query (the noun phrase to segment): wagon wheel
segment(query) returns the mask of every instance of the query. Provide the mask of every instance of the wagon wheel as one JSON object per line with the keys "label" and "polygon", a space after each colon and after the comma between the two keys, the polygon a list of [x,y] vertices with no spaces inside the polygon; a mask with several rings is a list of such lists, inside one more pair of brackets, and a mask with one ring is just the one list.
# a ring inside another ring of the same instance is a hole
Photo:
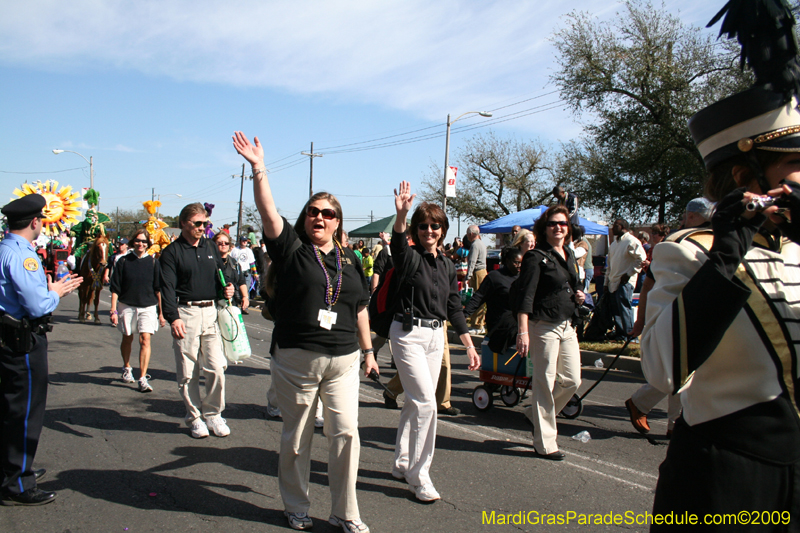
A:
{"label": "wagon wheel", "polygon": [[521,394],[519,389],[515,387],[506,385],[501,388],[500,397],[504,404],[510,407],[517,405],[521,399]]}
{"label": "wagon wheel", "polygon": [[568,419],[574,419],[580,416],[582,412],[582,403],[580,398],[575,393],[565,407],[561,410],[560,415]]}
{"label": "wagon wheel", "polygon": [[488,411],[493,405],[493,397],[491,392],[485,386],[481,385],[474,389],[472,397],[472,401],[475,407],[480,411]]}

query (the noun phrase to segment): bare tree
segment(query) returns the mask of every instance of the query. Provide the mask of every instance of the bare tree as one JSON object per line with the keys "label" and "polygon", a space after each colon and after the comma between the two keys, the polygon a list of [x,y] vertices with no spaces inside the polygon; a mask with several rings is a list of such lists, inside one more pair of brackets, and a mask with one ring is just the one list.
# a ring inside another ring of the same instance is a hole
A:
{"label": "bare tree", "polygon": [[[477,135],[469,140],[453,159],[454,166],[458,166],[457,194],[456,198],[448,198],[447,206],[449,215],[461,216],[476,222],[492,220],[511,213],[534,207],[548,201],[553,184],[554,172],[547,159],[547,153],[538,142],[522,142],[512,138],[500,139],[493,132],[483,135]],[[443,169],[432,163],[424,179],[421,196],[424,200],[442,203],[442,183]]]}

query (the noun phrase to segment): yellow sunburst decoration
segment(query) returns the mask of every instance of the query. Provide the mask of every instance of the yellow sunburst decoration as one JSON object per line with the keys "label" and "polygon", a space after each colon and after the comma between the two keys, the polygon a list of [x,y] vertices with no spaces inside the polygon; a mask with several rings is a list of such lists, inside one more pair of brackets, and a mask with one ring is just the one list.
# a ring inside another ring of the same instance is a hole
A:
{"label": "yellow sunburst decoration", "polygon": [[15,189],[13,193],[20,198],[30,194],[40,194],[46,199],[46,205],[43,210],[44,233],[49,236],[56,236],[62,231],[79,221],[75,218],[81,214],[80,209],[81,203],[80,192],[73,192],[71,186],[64,186],[59,189],[59,183],[54,180],[48,180],[44,182],[38,181],[32,184],[23,184],[20,189]]}

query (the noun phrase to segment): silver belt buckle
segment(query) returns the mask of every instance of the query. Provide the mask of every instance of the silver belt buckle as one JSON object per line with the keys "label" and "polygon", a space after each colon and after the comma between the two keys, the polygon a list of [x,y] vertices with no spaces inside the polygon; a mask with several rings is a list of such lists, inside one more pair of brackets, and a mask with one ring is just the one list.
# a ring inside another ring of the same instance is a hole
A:
{"label": "silver belt buckle", "polygon": [[434,319],[430,321],[430,325],[432,329],[437,329],[442,326],[440,320],[436,319]]}

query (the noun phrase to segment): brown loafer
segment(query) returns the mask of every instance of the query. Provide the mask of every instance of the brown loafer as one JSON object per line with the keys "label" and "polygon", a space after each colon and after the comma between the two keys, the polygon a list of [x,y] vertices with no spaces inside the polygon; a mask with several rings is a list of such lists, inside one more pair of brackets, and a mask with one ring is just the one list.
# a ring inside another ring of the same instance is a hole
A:
{"label": "brown loafer", "polygon": [[637,431],[643,434],[649,433],[650,429],[647,419],[647,415],[640,412],[630,398],[624,403],[629,413],[631,423]]}

